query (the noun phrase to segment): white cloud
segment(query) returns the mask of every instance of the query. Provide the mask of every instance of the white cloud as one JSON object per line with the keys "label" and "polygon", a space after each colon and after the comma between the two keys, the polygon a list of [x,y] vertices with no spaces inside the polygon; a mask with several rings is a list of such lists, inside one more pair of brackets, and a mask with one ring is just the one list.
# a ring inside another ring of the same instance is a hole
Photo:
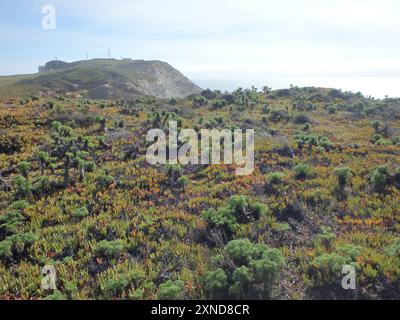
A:
{"label": "white cloud", "polygon": [[253,81],[272,81],[284,85],[301,83],[305,79],[315,79],[316,86],[330,78],[384,77],[389,81],[399,75],[400,35],[400,0],[341,0],[331,1],[309,0],[217,0],[102,0],[70,1],[52,0],[58,12],[58,28],[55,34],[44,38],[42,34],[31,33],[24,30],[14,30],[9,36],[2,35],[8,42],[21,41],[29,34],[28,43],[37,53],[41,51],[51,57],[57,56],[69,60],[84,56],[87,50],[91,56],[105,56],[108,47],[116,57],[127,57],[166,60],[179,68],[185,73],[205,83],[216,79],[227,82],[240,82],[245,80],[248,86]]}

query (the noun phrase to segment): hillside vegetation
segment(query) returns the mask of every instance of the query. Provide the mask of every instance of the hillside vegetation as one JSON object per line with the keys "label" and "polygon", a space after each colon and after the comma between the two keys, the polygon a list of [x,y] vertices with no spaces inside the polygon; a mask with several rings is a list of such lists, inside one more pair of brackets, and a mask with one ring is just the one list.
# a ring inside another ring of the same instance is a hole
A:
{"label": "hillside vegetation", "polygon": [[0,96],[7,97],[11,95],[23,96],[30,95],[55,96],[60,94],[95,99],[114,99],[120,97],[132,98],[138,95],[151,95],[159,98],[184,97],[201,92],[200,88],[167,63],[160,61],[150,61],[126,59],[122,60],[108,59],[95,59],[68,63],[60,61],[50,61],[44,67],[45,72],[32,75],[27,75],[0,77]]}
{"label": "hillside vegetation", "polygon": [[[0,297],[4,299],[347,299],[400,299],[400,99],[376,100],[334,89],[300,88],[272,91],[267,87],[262,90],[242,89],[229,93],[207,90],[184,99],[176,98],[164,100],[143,96],[114,100],[71,99],[61,95],[51,98],[33,96],[1,99],[0,109]],[[168,120],[177,120],[181,128],[251,128],[256,130],[255,171],[251,176],[236,176],[233,165],[170,166],[151,166],[146,161],[146,132],[153,128],[167,128]],[[33,86],[42,81],[65,81],[65,85],[78,82],[84,89],[85,81],[80,68],[73,67],[44,76],[39,75],[19,82],[21,86]],[[343,265],[353,265],[357,272],[357,291],[344,291],[340,285]],[[57,274],[57,291],[41,290],[42,269],[46,264],[55,266]],[[110,77],[108,67],[97,70],[91,69],[90,78]],[[121,65],[118,77],[128,77],[130,70]]]}

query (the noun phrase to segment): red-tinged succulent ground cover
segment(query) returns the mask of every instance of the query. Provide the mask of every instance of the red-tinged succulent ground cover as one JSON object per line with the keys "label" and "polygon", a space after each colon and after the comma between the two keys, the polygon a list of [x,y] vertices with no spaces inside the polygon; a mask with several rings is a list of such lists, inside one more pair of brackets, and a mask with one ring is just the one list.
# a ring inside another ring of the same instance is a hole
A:
{"label": "red-tinged succulent ground cover", "polygon": [[[391,99],[379,100],[337,90],[293,87],[278,91],[249,89],[226,93],[207,90],[202,95],[181,99],[159,100],[141,96],[134,100],[103,101],[34,97],[3,99],[0,103],[0,297],[7,299],[359,299],[400,299],[400,100]],[[256,130],[255,169],[251,176],[235,176],[235,167],[226,165],[152,166],[146,162],[146,132],[153,128],[167,128],[168,120],[177,120],[181,128],[247,128]],[[343,265],[353,265],[357,272],[357,290],[345,292],[340,285]],[[42,268],[46,265],[56,266],[57,290],[41,290]]]}

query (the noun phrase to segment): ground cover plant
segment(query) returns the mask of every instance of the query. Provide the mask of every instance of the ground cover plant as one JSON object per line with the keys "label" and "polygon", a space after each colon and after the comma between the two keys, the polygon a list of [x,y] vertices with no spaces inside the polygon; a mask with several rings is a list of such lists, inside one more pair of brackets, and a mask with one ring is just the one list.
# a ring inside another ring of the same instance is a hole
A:
{"label": "ground cover plant", "polygon": [[[96,100],[62,97],[14,97],[0,100],[0,299],[336,299],[354,297],[367,299],[400,298],[400,100],[392,99],[375,100],[358,94],[330,89],[292,87],[286,90],[239,89],[233,92],[207,91],[184,99],[158,99],[140,96],[136,99]],[[165,127],[169,119],[178,120],[180,128],[254,128],[256,132],[255,169],[251,176],[236,176],[232,165],[151,166],[145,161],[147,129]],[[344,263],[353,265],[357,272],[357,296],[340,289],[341,267]],[[52,265],[57,273],[56,290],[41,289],[42,267]]]}

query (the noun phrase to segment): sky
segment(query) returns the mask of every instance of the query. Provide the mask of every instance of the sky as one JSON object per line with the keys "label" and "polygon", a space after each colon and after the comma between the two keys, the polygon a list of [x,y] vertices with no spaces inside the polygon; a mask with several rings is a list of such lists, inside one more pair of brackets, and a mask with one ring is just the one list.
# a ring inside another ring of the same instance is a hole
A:
{"label": "sky", "polygon": [[[0,75],[7,75],[37,72],[37,66],[56,58],[65,61],[85,60],[88,53],[89,58],[105,58],[109,49],[113,58],[127,58],[166,61],[204,88],[231,90],[238,87],[262,86],[267,85],[275,89],[287,87],[291,85],[333,87],[379,97],[386,95],[400,97],[400,1],[395,0],[222,0],[53,0],[0,0]],[[56,11],[56,30],[45,30],[42,25],[42,7],[46,5],[52,5]]]}

